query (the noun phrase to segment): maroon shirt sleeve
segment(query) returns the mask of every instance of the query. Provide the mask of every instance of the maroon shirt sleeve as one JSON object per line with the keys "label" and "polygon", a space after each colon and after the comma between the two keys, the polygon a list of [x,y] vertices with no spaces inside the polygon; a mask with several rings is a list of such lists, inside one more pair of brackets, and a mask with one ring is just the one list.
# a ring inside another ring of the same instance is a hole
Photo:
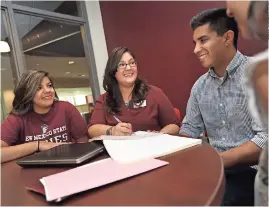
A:
{"label": "maroon shirt sleeve", "polygon": [[93,113],[90,120],[89,121],[89,127],[96,124],[102,124],[106,125],[107,123],[105,113],[105,104],[104,106],[105,100],[105,94],[102,95],[101,94],[95,104]]}
{"label": "maroon shirt sleeve", "polygon": [[87,124],[86,122],[80,114],[78,110],[71,104],[67,102],[66,101],[67,105],[67,109],[68,107],[67,113],[70,119],[70,125],[71,129],[70,130],[72,138],[77,139],[88,135],[87,128]]}
{"label": "maroon shirt sleeve", "polygon": [[22,125],[22,122],[18,116],[12,115],[8,115],[8,116],[3,122],[1,125],[1,140],[5,142],[10,146],[13,145],[18,142],[19,137]]}
{"label": "maroon shirt sleeve", "polygon": [[154,88],[156,95],[156,101],[158,105],[158,118],[161,125],[163,127],[170,124],[175,124],[179,126],[180,126],[180,122],[178,119],[178,118],[175,113],[174,108],[172,104],[168,98],[165,94],[160,88],[154,87]]}

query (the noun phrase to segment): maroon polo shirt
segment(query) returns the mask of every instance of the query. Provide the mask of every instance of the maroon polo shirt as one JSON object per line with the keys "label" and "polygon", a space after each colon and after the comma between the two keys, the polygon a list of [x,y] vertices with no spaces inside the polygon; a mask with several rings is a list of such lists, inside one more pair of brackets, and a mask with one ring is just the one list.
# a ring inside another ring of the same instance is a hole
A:
{"label": "maroon polo shirt", "polygon": [[101,95],[96,102],[94,111],[89,122],[89,126],[97,124],[101,124],[113,126],[118,125],[118,121],[112,116],[114,115],[122,122],[128,123],[132,123],[132,130],[135,131],[141,130],[139,131],[154,130],[159,131],[167,125],[172,124],[181,125],[174,111],[174,109],[170,101],[161,89],[155,86],[149,85],[149,90],[145,99],[146,101],[146,106],[138,107],[138,108],[131,104],[128,107],[123,103],[121,107],[121,111],[117,114],[109,114],[106,109],[105,102],[106,97],[107,93]]}
{"label": "maroon polo shirt", "polygon": [[52,106],[49,112],[45,114],[38,114],[33,111],[28,113],[25,115],[10,115],[5,119],[1,125],[1,139],[9,145],[15,145],[33,141],[37,141],[62,142],[70,142],[74,139],[76,139],[87,135],[87,125],[86,123],[78,111],[73,105],[68,102],[60,101],[56,101]]}

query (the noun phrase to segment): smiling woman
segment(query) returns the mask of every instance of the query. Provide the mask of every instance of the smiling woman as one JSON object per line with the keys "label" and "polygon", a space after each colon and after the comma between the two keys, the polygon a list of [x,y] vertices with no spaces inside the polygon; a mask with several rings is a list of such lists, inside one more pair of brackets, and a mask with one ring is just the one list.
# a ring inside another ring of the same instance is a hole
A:
{"label": "smiling woman", "polygon": [[127,47],[118,47],[113,50],[108,60],[105,71],[103,86],[106,91],[104,94],[99,97],[95,105],[95,108],[90,120],[88,132],[91,137],[103,135],[118,135],[120,136],[129,135],[138,130],[144,131],[148,130],[153,131],[159,131],[170,134],[177,134],[179,130],[179,121],[174,111],[172,104],[161,89],[148,84],[138,77],[138,65],[134,54]]}
{"label": "smiling woman", "polygon": [[70,103],[62,101],[58,101],[58,97],[54,89],[53,83],[52,79],[47,72],[41,71],[28,71],[22,75],[14,91],[15,97],[13,103],[13,108],[11,112],[1,125],[1,162],[5,162],[11,160],[39,151],[43,151],[51,148],[63,143],[87,141],[88,140],[86,123],[75,107]]}
{"label": "smiling woman", "polygon": [[24,73],[15,89],[15,97],[13,102],[13,106],[12,113],[16,115],[23,115],[27,113],[34,108],[34,111],[40,114],[44,114],[48,112],[52,105],[55,97],[58,99],[58,97],[54,90],[53,85],[52,79],[49,77],[48,73],[41,71],[29,71],[28,73]]}

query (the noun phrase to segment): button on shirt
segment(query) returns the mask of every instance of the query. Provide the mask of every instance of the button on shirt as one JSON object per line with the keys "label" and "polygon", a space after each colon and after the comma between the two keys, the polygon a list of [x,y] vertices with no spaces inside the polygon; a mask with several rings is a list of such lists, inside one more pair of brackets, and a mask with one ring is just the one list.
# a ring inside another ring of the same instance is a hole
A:
{"label": "button on shirt", "polygon": [[193,137],[197,137],[202,133],[206,131],[211,145],[219,152],[225,151],[243,144],[250,140],[260,147],[263,148],[268,137],[264,131],[253,119],[248,109],[248,105],[247,98],[242,81],[245,67],[249,60],[249,57],[244,56],[238,51],[226,69],[226,73],[223,79],[219,78],[212,69],[198,79],[192,88],[190,97],[188,101],[186,113],[181,128],[180,133],[185,133]]}

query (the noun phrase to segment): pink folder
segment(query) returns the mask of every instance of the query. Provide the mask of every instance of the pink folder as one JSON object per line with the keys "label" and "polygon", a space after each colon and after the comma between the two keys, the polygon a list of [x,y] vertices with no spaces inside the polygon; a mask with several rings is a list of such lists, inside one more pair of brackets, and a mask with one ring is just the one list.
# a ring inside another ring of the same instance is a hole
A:
{"label": "pink folder", "polygon": [[117,162],[112,160],[110,157],[106,159],[102,160],[92,163],[59,173],[45,177],[40,180],[44,186],[47,201],[59,201],[63,198],[71,195],[77,193],[104,185],[126,178],[130,177],[164,166],[168,164],[168,162],[155,159],[148,159],[126,164],[121,164]]}

